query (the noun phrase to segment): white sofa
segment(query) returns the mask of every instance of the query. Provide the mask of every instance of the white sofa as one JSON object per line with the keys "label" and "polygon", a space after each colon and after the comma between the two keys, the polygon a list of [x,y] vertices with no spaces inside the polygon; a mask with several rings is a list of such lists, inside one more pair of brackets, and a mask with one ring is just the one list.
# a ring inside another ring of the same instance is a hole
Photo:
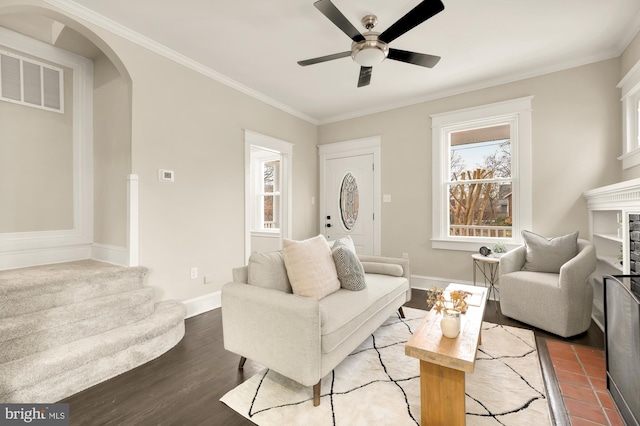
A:
{"label": "white sofa", "polygon": [[222,286],[222,313],[224,344],[225,349],[241,356],[240,369],[247,358],[305,386],[313,386],[314,405],[320,405],[320,380],[330,372],[397,310],[403,316],[401,306],[411,299],[410,274],[409,263],[407,259],[359,255],[365,271],[366,289],[359,291],[351,291],[343,288],[319,300],[298,296],[282,290],[282,283],[273,283],[275,288],[247,284],[248,280],[248,266],[233,269],[233,281]]}

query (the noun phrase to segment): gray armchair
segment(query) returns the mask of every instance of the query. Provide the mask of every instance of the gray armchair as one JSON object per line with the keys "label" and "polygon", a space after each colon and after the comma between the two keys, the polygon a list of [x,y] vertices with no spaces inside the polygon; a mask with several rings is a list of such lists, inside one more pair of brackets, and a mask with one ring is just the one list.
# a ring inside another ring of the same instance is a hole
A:
{"label": "gray armchair", "polygon": [[590,325],[593,302],[593,290],[588,278],[595,270],[597,261],[594,246],[588,241],[578,239],[578,254],[562,266],[559,274],[543,272],[524,271],[526,247],[521,246],[503,255],[500,261],[500,277],[499,282],[501,311],[506,316],[563,337],[570,337],[586,331]]}

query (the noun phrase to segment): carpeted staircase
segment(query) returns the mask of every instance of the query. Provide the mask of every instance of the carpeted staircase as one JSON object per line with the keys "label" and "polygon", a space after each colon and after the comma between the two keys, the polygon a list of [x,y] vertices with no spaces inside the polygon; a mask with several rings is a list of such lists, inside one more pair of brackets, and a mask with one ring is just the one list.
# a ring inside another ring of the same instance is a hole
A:
{"label": "carpeted staircase", "polygon": [[166,352],[179,342],[184,334],[185,307],[181,302],[169,301],[154,303],[153,288],[142,285],[147,269],[142,267],[127,268],[90,260],[0,271],[0,403],[48,403],[55,402],[154,359]]}

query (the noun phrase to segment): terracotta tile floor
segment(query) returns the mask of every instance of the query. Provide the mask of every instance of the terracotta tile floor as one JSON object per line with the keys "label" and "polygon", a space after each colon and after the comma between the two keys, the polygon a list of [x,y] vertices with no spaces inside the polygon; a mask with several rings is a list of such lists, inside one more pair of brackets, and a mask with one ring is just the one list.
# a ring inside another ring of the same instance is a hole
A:
{"label": "terracotta tile floor", "polygon": [[584,346],[546,339],[548,349],[563,398],[572,426],[615,425],[625,425],[611,398],[606,388],[606,371],[604,351]]}

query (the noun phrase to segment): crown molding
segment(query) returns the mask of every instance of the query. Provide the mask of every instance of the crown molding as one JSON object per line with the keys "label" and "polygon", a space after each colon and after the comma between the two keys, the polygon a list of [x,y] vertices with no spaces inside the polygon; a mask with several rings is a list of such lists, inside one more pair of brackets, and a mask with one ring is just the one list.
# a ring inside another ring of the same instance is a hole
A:
{"label": "crown molding", "polygon": [[171,49],[108,18],[71,0],[44,0],[44,2],[65,12],[69,15],[83,20],[130,41],[140,46],[221,83],[253,98],[314,125],[318,125],[318,120],[306,114],[261,93]]}
{"label": "crown molding", "polygon": [[615,48],[604,53],[561,63],[555,63],[545,67],[540,67],[533,71],[527,71],[499,76],[494,78],[464,85],[457,85],[453,88],[447,88],[439,91],[431,92],[427,95],[417,97],[400,102],[353,112],[346,114],[324,118],[319,120],[319,125],[324,125],[397,109],[411,106],[427,102],[485,89],[537,77],[578,67],[614,58],[620,56]]}

